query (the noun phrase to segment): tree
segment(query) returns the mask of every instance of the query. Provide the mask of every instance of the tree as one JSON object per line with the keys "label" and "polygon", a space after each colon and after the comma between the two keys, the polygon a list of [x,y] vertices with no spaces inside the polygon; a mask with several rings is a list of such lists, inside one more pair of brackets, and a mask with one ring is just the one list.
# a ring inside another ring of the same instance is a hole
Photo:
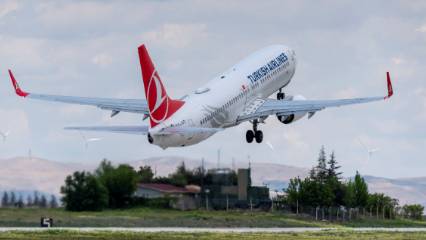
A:
{"label": "tree", "polygon": [[327,162],[329,167],[328,168],[328,178],[334,178],[340,179],[340,174],[341,176],[342,172],[338,172],[338,168],[339,169],[342,167],[338,165],[335,155],[334,151],[333,151],[330,156],[329,161]]}
{"label": "tree", "polygon": [[348,208],[352,208],[356,206],[355,188],[355,184],[354,184],[351,179],[347,184],[346,187],[346,189],[344,197],[344,205]]}
{"label": "tree", "polygon": [[61,193],[63,194],[62,201],[64,205],[66,210],[73,211],[99,211],[107,207],[108,203],[108,192],[107,190],[96,177],[89,173],[83,172],[74,172],[73,174],[66,177],[65,181],[65,185],[61,187]]}
{"label": "tree", "polygon": [[10,197],[9,206],[15,206],[16,202],[17,202],[15,193],[12,191],[11,190]]}
{"label": "tree", "polygon": [[33,206],[33,200],[30,194],[29,196],[28,194],[26,202],[26,206],[29,207]]}
{"label": "tree", "polygon": [[50,208],[57,208],[59,204],[58,204],[56,196],[52,194],[50,198],[49,205]]}
{"label": "tree", "polygon": [[40,199],[40,202],[39,207],[44,208],[48,207],[47,206],[47,200],[45,195],[43,194]]}
{"label": "tree", "polygon": [[19,195],[18,202],[17,200],[16,206],[19,208],[23,208],[24,206],[23,198],[22,195]]}
{"label": "tree", "polygon": [[287,188],[285,191],[287,195],[287,202],[290,206],[293,209],[297,208],[299,203],[300,197],[300,193],[302,182],[300,178],[298,176],[297,178],[291,179]]}
{"label": "tree", "polygon": [[40,202],[40,200],[39,195],[37,191],[34,191],[33,204],[33,206],[39,206]]}
{"label": "tree", "polygon": [[4,192],[2,197],[2,201],[1,203],[2,207],[8,207],[9,205],[9,196],[7,192]]}
{"label": "tree", "polygon": [[327,163],[326,157],[325,148],[323,145],[320,150],[319,156],[317,162],[318,160],[318,162],[317,166],[313,168],[310,172],[310,178],[321,183],[324,183],[326,180],[328,174]]}
{"label": "tree", "polygon": [[169,176],[170,179],[172,184],[175,185],[180,186],[184,186],[188,184],[188,181],[192,174],[193,173],[187,170],[184,162],[182,162],[177,168],[175,172]]}
{"label": "tree", "polygon": [[144,183],[148,183],[152,182],[154,175],[154,174],[150,166],[141,166],[139,169],[138,173],[140,180],[140,182]]}
{"label": "tree", "polygon": [[409,218],[420,220],[422,219],[424,208],[422,205],[418,204],[413,204],[411,205],[404,205],[403,208],[402,207],[404,217]]}
{"label": "tree", "polygon": [[137,185],[139,177],[135,170],[131,166],[124,164],[115,167],[108,161],[104,160],[99,167],[96,172],[98,177],[100,181],[106,188],[108,192],[109,198],[108,205],[112,208],[120,208],[125,207],[129,205],[132,197],[137,188]]}
{"label": "tree", "polygon": [[357,170],[354,180],[354,188],[355,206],[358,207],[363,207],[367,206],[368,198],[368,188],[367,184],[364,179],[364,177],[363,179]]}

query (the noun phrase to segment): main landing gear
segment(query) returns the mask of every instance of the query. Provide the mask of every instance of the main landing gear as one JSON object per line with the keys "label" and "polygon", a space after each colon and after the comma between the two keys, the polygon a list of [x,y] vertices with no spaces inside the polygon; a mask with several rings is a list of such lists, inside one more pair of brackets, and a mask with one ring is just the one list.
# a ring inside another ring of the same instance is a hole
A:
{"label": "main landing gear", "polygon": [[277,94],[277,100],[283,100],[285,97],[285,93],[282,92],[282,89],[279,89],[279,92]]}
{"label": "main landing gear", "polygon": [[255,139],[257,143],[261,143],[263,140],[263,132],[259,130],[257,130],[258,122],[258,120],[254,120],[253,123],[253,130],[248,130],[246,133],[246,140],[248,143],[252,143],[254,139]]}

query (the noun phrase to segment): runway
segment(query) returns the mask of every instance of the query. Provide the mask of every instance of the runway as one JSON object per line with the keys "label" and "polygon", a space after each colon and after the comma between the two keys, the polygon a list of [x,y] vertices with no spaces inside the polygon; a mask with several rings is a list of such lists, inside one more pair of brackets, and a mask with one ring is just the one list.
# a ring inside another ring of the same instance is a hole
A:
{"label": "runway", "polygon": [[55,227],[49,228],[19,227],[0,227],[0,233],[13,231],[34,232],[54,230],[88,232],[139,232],[154,233],[167,232],[190,233],[294,233],[311,232],[344,231],[367,232],[426,232],[426,228],[304,228],[306,227],[298,228],[182,228],[178,227],[162,228],[116,228],[112,227],[104,228],[76,228],[72,227],[56,228]]}

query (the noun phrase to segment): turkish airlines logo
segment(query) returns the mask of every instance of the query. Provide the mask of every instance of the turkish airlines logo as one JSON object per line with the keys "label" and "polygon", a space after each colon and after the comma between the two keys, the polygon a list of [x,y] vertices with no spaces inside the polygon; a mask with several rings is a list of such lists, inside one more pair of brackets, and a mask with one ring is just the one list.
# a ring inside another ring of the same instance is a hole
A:
{"label": "turkish airlines logo", "polygon": [[148,106],[149,106],[151,120],[156,123],[159,123],[166,119],[168,111],[169,99],[163,86],[158,75],[157,71],[154,71],[149,81],[147,91]]}

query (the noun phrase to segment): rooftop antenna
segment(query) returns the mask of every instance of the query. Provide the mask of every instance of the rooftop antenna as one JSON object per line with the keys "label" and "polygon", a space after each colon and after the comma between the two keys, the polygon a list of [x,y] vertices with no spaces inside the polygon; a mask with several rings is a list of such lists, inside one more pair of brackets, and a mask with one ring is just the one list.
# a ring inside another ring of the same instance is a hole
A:
{"label": "rooftop antenna", "polygon": [[371,158],[374,153],[380,150],[379,148],[369,148],[368,146],[364,144],[360,138],[358,138],[359,143],[364,147],[367,152],[368,156],[368,158],[369,162]]}
{"label": "rooftop antenna", "polygon": [[251,169],[251,159],[250,155],[248,155],[248,159],[249,169]]}
{"label": "rooftop antenna", "polygon": [[31,147],[28,152],[29,161],[30,160],[32,160],[32,154]]}
{"label": "rooftop antenna", "polygon": [[85,143],[85,146],[86,150],[88,149],[89,145],[90,141],[91,142],[101,141],[103,139],[99,138],[87,138],[81,131],[80,134],[83,139]]}
{"label": "rooftop antenna", "polygon": [[1,132],[0,130],[0,136],[2,137],[4,142],[5,142],[10,133],[9,131],[5,132]]}

